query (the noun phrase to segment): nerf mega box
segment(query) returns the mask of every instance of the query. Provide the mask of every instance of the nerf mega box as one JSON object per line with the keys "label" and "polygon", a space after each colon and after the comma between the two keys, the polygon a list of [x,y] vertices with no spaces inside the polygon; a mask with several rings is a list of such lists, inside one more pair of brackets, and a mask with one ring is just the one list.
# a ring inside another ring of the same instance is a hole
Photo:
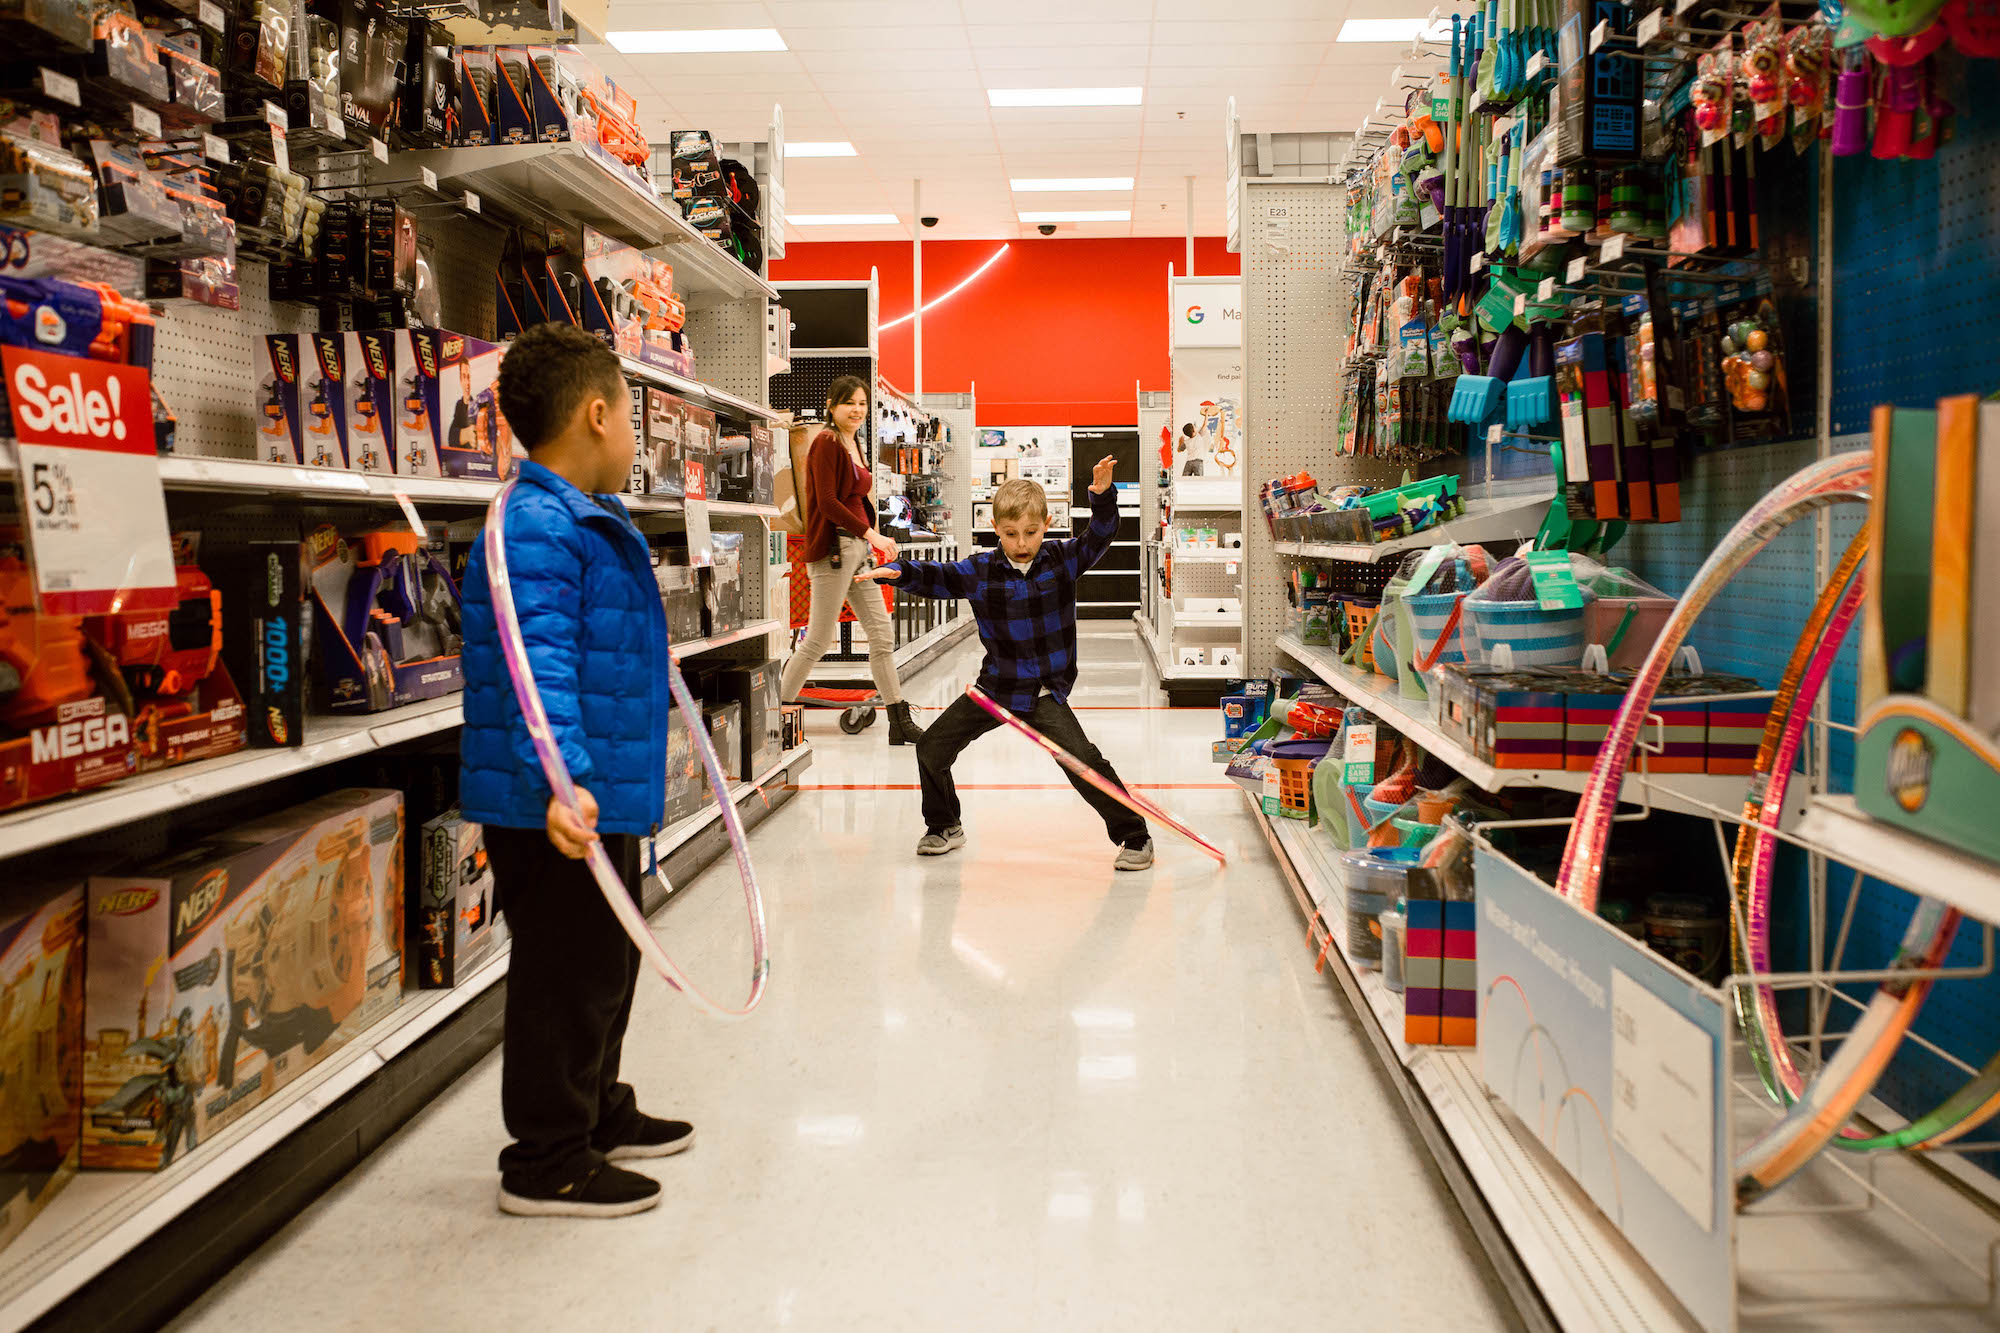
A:
{"label": "nerf mega box", "polygon": [[483,840],[483,828],[454,809],[429,820],[421,830],[423,875],[415,910],[419,935],[415,963],[419,989],[449,989],[497,951],[508,935],[495,913],[494,881]]}
{"label": "nerf mega box", "polygon": [[397,472],[411,475],[495,480],[511,474],[511,436],[497,402],[497,375],[504,349],[494,344],[446,330],[420,327],[399,332],[396,343],[395,372],[402,399],[397,428]]}
{"label": "nerf mega box", "polygon": [[81,1164],[87,1168],[155,1170],[168,1166],[333,1053],[395,1008],[403,991],[403,810],[400,792],[357,788],[339,791],[230,831],[127,874],[93,876],[89,882],[87,944],[92,962],[86,981]]}
{"label": "nerf mega box", "polygon": [[79,1159],[79,1120],[83,1091],[83,1023],[85,972],[85,890],[81,882],[58,886],[44,884],[11,892],[0,907],[0,1164],[0,1247],[12,1242],[30,1220],[75,1177]]}

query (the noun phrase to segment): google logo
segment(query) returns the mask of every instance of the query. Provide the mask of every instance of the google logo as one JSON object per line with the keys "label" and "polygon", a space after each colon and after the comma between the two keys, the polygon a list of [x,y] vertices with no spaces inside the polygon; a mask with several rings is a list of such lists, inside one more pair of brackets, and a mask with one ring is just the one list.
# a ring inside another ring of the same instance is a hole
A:
{"label": "google logo", "polygon": [[1204,321],[1205,315],[1200,305],[1190,306],[1186,314],[1187,323],[1198,324]]}

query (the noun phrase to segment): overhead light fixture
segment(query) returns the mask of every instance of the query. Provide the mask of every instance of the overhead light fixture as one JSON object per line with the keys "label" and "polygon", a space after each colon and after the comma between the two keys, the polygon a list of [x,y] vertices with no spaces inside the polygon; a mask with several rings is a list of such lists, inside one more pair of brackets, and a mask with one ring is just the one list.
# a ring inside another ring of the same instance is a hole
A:
{"label": "overhead light fixture", "polygon": [[1347,19],[1334,40],[1340,43],[1394,43],[1409,42],[1421,35],[1432,39],[1450,36],[1450,24],[1444,21],[1433,22],[1425,18],[1397,18],[1393,19]]}
{"label": "overhead light fixture", "polygon": [[789,48],[776,28],[751,28],[747,29],[688,29],[611,31],[606,37],[613,49],[625,54],[651,54],[781,52]]}
{"label": "overhead light fixture", "polygon": [[1017,215],[1022,223],[1036,224],[1070,222],[1111,222],[1130,221],[1131,213],[1129,209],[1111,209],[1105,210],[1042,211],[1021,212]]}
{"label": "overhead light fixture", "polygon": [[1059,107],[1126,106],[1141,104],[1143,95],[1142,87],[1124,87],[1034,88],[988,89],[989,105],[993,107]]}
{"label": "overhead light fixture", "polygon": [[847,141],[789,142],[784,145],[784,155],[788,158],[833,158],[857,156],[857,151],[852,143]]}
{"label": "overhead light fixture", "polygon": [[1015,192],[1104,192],[1131,191],[1134,186],[1134,177],[1095,178],[1015,178],[1010,180],[1010,187]]}
{"label": "overhead light fixture", "polygon": [[[928,313],[968,287],[1003,257],[1010,247],[1010,243],[1003,243],[993,254],[966,278],[938,296],[924,302],[923,309]],[[914,311],[890,320],[877,323],[879,333],[915,319]]]}
{"label": "overhead light fixture", "polygon": [[893,225],[899,221],[894,213],[856,213],[850,214],[797,215],[788,214],[786,220],[793,225],[802,227],[852,225]]}

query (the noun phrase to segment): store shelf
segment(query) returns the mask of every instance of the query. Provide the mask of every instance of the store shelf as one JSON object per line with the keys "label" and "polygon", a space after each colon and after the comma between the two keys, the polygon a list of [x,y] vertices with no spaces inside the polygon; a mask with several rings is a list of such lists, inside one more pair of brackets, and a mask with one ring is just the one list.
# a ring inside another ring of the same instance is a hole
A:
{"label": "store shelf", "polygon": [[1343,989],[1380,1057],[1394,1068],[1404,1100],[1417,1099],[1446,1143],[1430,1145],[1455,1192],[1470,1186],[1477,1195],[1460,1201],[1490,1252],[1498,1245],[1532,1279],[1534,1293],[1516,1293],[1516,1302],[1544,1303],[1561,1329],[1658,1333],[1695,1327],[1606,1217],[1481,1085],[1476,1050],[1408,1045],[1403,1040],[1403,999],[1384,984],[1378,970],[1354,966],[1337,940],[1344,928],[1345,896],[1332,844],[1300,820],[1264,817],[1257,798],[1244,794],[1286,872],[1286,879],[1308,923],[1313,953],[1335,932],[1325,968]]}
{"label": "store shelf", "polygon": [[620,360],[627,375],[661,386],[683,396],[697,399],[724,413],[776,421],[782,415],[779,410],[762,405],[702,382],[628,356],[622,356]]}
{"label": "store shelf", "polygon": [[198,802],[456,727],[462,723],[461,697],[453,695],[364,716],[308,716],[305,745],[296,748],[252,749],[150,773],[75,796],[53,800],[0,815],[0,847],[12,856],[113,829]]}
{"label": "store shelf", "polygon": [[1372,543],[1335,543],[1275,542],[1275,549],[1281,554],[1312,558],[1372,562],[1403,552],[1449,542],[1464,544],[1532,538],[1538,530],[1553,495],[1539,495],[1534,497],[1468,501],[1466,513],[1456,519],[1410,536]]}
{"label": "store shelf", "polygon": [[370,181],[408,180],[412,172],[432,171],[447,194],[470,190],[481,196],[481,212],[490,204],[518,217],[556,221],[569,228],[581,222],[638,248],[673,247],[665,257],[674,266],[676,290],[688,296],[732,299],[755,295],[776,299],[776,289],[741,265],[690,225],[673,203],[604,166],[584,145],[567,142],[422,150],[392,154],[389,164],[370,169]]}
{"label": "store shelf", "polygon": [[[0,1327],[21,1328],[48,1312],[268,1151],[380,1071],[506,977],[510,956],[503,951],[450,990],[408,992],[394,1011],[200,1147],[179,1165],[157,1173],[95,1171],[80,1173],[8,1248],[7,1265],[0,1272]],[[720,805],[712,805],[658,834],[654,848],[660,861],[720,820]],[[809,742],[787,752],[755,780],[732,785],[731,801],[741,804],[782,773],[796,772],[811,761]]]}
{"label": "store shelf", "polygon": [[1814,798],[1796,830],[1798,837],[1817,846],[1829,858],[1917,894],[1937,898],[1981,921],[2000,922],[2000,865],[1877,820],[1861,811],[1850,795],[1825,795]]}
{"label": "store shelf", "polygon": [[684,641],[673,645],[673,655],[678,661],[743,641],[764,636],[781,628],[783,622],[774,618],[751,623],[740,628],[704,638]]}
{"label": "store shelf", "polygon": [[[1295,635],[1280,635],[1277,646],[1342,695],[1367,708],[1394,729],[1486,790],[1497,791],[1509,786],[1529,786],[1581,793],[1589,775],[1582,771],[1498,768],[1476,758],[1462,743],[1444,734],[1431,717],[1426,703],[1402,700],[1394,683],[1373,674],[1360,672],[1341,664],[1331,649],[1305,646]],[[1636,772],[1627,774],[1619,799],[1709,818],[1716,809],[1740,810],[1748,780],[1740,775],[1675,774],[1650,777]]]}
{"label": "store shelf", "polygon": [[1176,563],[1214,563],[1218,564],[1241,563],[1244,558],[1244,553],[1241,549],[1229,550],[1179,550],[1169,547],[1163,547],[1163,552]]}
{"label": "store shelf", "polygon": [[1176,611],[1173,626],[1174,630],[1240,629],[1243,625],[1243,619],[1240,612],[1226,615],[1197,615]]}
{"label": "store shelf", "polygon": [[1235,478],[1201,479],[1203,478],[1176,478],[1169,494],[1168,501],[1174,509],[1209,512],[1242,511],[1242,482]]}
{"label": "store shelf", "polygon": [[707,501],[707,505],[711,514],[775,517],[779,512],[777,505],[724,501]]}
{"label": "store shelf", "polygon": [[1132,616],[1135,634],[1144,647],[1157,673],[1164,682],[1205,680],[1224,681],[1242,678],[1243,672],[1239,667],[1206,665],[1198,666],[1181,665],[1171,660],[1171,654],[1164,651],[1157,641],[1152,627],[1145,621],[1143,612],[1135,611]]}
{"label": "store shelf", "polygon": [[915,660],[971,632],[975,625],[974,617],[962,608],[958,615],[934,627],[923,635],[897,649],[894,655],[899,672]]}

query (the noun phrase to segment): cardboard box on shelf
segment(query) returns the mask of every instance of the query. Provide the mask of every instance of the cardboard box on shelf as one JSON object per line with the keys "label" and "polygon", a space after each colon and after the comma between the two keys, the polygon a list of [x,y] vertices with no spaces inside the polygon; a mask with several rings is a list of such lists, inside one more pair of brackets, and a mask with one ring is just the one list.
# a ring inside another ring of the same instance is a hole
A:
{"label": "cardboard box on shelf", "polygon": [[82,882],[29,885],[10,890],[0,909],[0,1088],[0,1175],[0,1246],[6,1246],[72,1180],[78,1167],[80,1118],[82,1104],[85,964],[85,890]]}
{"label": "cardboard box on shelf", "polygon": [[[742,708],[735,702],[716,703],[712,702],[705,705],[704,711],[718,763],[729,781],[743,781]],[[726,800],[726,793],[717,793],[718,797]]]}
{"label": "cardboard box on shelf", "polygon": [[495,954],[508,937],[504,921],[497,917],[493,878],[484,844],[482,827],[455,809],[429,820],[421,829],[423,873],[413,905],[418,941],[413,967],[419,989],[453,988],[473,969]]}
{"label": "cardboard box on shelf", "polygon": [[420,543],[408,527],[344,535],[327,524],[307,535],[305,546],[316,654],[327,705],[334,712],[373,712],[463,689],[461,607],[458,588],[444,562],[442,542]]}
{"label": "cardboard box on shelf", "polygon": [[736,704],[740,708],[741,731],[740,777],[751,781],[781,759],[784,750],[782,721],[779,696],[781,665],[775,659],[752,666],[730,666],[717,671],[713,677],[717,697]]}
{"label": "cardboard box on shelf", "polygon": [[134,871],[90,879],[81,1162],[87,1168],[159,1170],[203,1143],[392,1011],[401,1000],[403,977],[403,810],[400,792],[360,788],[340,791],[243,826]]}
{"label": "cardboard box on shelf", "polygon": [[511,433],[499,408],[496,387],[503,347],[448,330],[418,327],[402,331],[396,343],[396,374],[402,402],[398,415],[396,472],[411,475],[493,480],[512,474]]}

